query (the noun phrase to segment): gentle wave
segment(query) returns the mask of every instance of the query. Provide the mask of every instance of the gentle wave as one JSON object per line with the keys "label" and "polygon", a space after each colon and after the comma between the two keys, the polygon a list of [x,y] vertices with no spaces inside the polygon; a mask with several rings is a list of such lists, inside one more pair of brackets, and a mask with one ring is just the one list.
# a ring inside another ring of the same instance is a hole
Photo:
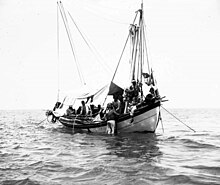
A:
{"label": "gentle wave", "polygon": [[44,112],[35,110],[23,111],[2,111],[0,114],[0,185],[15,185],[43,184],[51,185],[70,184],[146,184],[219,184],[220,180],[220,151],[219,134],[218,130],[219,128],[220,115],[218,110],[183,110],[176,109],[172,111],[179,116],[187,123],[193,123],[191,126],[196,130],[196,134],[181,124],[173,120],[170,116],[163,112],[164,131],[159,124],[157,134],[123,134],[116,136],[110,136],[105,134],[89,133],[85,132],[75,133],[71,130],[66,129],[58,124],[50,124],[46,122],[40,122],[44,119]]}

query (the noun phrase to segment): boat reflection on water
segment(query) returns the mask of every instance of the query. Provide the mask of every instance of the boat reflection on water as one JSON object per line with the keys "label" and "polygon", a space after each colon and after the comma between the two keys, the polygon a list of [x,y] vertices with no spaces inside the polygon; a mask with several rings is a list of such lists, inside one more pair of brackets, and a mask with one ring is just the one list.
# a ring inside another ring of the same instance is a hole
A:
{"label": "boat reflection on water", "polygon": [[56,131],[56,140],[60,140],[59,149],[60,153],[56,157],[56,161],[61,161],[69,168],[73,168],[78,170],[68,174],[68,178],[71,177],[74,182],[84,182],[89,179],[89,184],[97,184],[97,182],[103,182],[100,184],[132,184],[142,184],[148,182],[160,181],[162,177],[165,178],[167,170],[160,166],[161,161],[163,157],[163,153],[160,149],[161,143],[160,136],[154,133],[124,133],[119,135],[113,136],[101,133],[90,133],[86,132],[82,133],[77,133],[68,129],[63,129],[63,127],[59,127]]}
{"label": "boat reflection on water", "polygon": [[158,136],[154,133],[141,134],[139,133],[132,133],[128,134],[124,134],[116,137],[109,138],[109,137],[105,139],[105,140],[108,145],[106,149],[110,151],[110,154],[114,154],[118,156],[118,157],[129,158],[135,158],[139,161],[146,161],[144,162],[151,161],[157,161],[158,157],[162,156],[162,152],[160,150],[158,146],[158,140],[159,142]]}
{"label": "boat reflection on water", "polygon": [[160,157],[164,154],[162,153],[159,147],[159,141],[160,143],[159,135],[155,133],[125,133],[115,136],[110,136],[104,133],[88,133],[87,131],[75,132],[74,130],[70,131],[70,129],[60,128],[60,131],[66,133],[73,134],[73,136],[79,143],[79,135],[83,145],[83,151],[88,147],[93,147],[94,150],[86,151],[87,154],[88,152],[92,155],[97,155],[98,152],[101,155],[103,160],[107,156],[112,155],[110,156],[115,156],[122,158],[131,158],[135,159],[135,158],[139,161],[158,161]]}

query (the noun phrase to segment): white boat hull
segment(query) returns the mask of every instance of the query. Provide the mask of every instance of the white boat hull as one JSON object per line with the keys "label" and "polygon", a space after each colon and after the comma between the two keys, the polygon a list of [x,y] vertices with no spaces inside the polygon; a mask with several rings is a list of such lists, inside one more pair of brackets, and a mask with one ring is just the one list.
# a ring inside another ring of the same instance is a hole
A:
{"label": "white boat hull", "polygon": [[[126,114],[118,119],[117,123],[116,124],[118,133],[133,132],[155,132],[156,128],[157,128],[160,117],[160,103],[154,105],[149,107],[145,107],[135,110],[133,120],[131,122],[132,118],[130,114]],[[104,121],[97,123],[92,122],[87,120],[87,121],[80,120],[82,121],[82,122],[78,124],[75,118],[70,118],[60,117],[59,122],[68,127],[72,129],[80,130],[83,129],[90,129],[90,131],[95,132],[105,132],[106,130],[106,122]]]}
{"label": "white boat hull", "polygon": [[156,129],[158,124],[159,118],[160,107],[156,107],[152,109],[139,115],[135,116],[133,122],[131,122],[131,119],[127,119],[123,121],[117,123],[118,125],[118,132],[155,132]]}

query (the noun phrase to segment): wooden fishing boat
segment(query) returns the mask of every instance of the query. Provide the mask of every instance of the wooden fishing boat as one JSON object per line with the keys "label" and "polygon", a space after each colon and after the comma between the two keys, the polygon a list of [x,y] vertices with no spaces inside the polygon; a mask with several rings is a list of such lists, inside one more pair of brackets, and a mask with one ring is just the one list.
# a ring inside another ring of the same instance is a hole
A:
{"label": "wooden fishing boat", "polygon": [[[131,121],[132,118],[129,113],[124,114],[120,115],[117,121],[117,131],[120,132],[148,132],[152,133],[156,130],[158,123],[160,119],[160,108],[159,110],[160,105],[160,101],[158,101],[153,104],[148,106],[144,106],[136,110],[135,110],[132,124]],[[66,116],[62,116],[57,120],[65,126],[72,129],[90,129],[90,131],[100,131],[96,128],[105,127],[106,127],[107,123],[105,120],[99,121],[95,121],[90,117],[86,117],[86,116],[82,118],[75,116],[70,116],[64,115]],[[99,130],[103,132],[103,129]]]}
{"label": "wooden fishing boat", "polygon": [[[144,19],[143,4],[142,2],[140,10],[136,11],[135,17],[129,29],[129,33],[117,66],[111,81],[104,86],[89,91],[83,92],[71,98],[72,99],[71,103],[65,100],[70,99],[70,98],[66,96],[63,100],[58,100],[58,102],[52,111],[47,111],[47,116],[51,116],[53,122],[58,122],[71,129],[88,129],[91,131],[104,131],[107,124],[103,111],[106,109],[109,99],[108,97],[116,96],[121,97],[120,102],[121,106],[123,103],[123,108],[117,117],[116,121],[117,133],[126,132],[155,132],[161,118],[160,107],[164,97],[160,97],[157,86],[154,73],[150,65],[147,48],[145,24]],[[90,114],[82,115],[78,112],[71,113],[69,114],[64,111],[60,115],[59,110],[67,109],[70,106],[74,107],[76,101],[83,101],[91,104],[95,100],[101,96],[102,98],[102,102],[101,109],[98,113],[94,114],[90,112]],[[129,74],[126,80],[133,85],[130,89],[128,87],[122,87],[114,82],[117,74],[120,78],[120,73],[118,69],[121,64],[122,58],[129,41],[130,39],[130,57],[127,61],[127,65],[129,68]],[[58,1],[58,7],[63,17],[66,17],[62,3]]]}

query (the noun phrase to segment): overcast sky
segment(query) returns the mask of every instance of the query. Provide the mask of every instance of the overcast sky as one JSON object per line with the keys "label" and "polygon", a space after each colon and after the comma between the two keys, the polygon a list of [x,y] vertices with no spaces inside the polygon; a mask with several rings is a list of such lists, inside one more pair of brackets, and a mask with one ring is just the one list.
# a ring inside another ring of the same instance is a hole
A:
{"label": "overcast sky", "polygon": [[[208,107],[220,107],[220,45],[220,0],[144,0],[145,17],[147,28],[147,37],[150,61],[153,65],[161,95],[165,95],[169,101],[163,106],[168,107],[181,107],[185,108]],[[21,1],[9,0],[6,1],[0,0],[0,82],[1,86],[0,109],[15,109],[20,108],[24,109],[33,108],[51,108],[56,101],[58,84],[57,35],[57,4],[55,0],[40,0],[36,1],[32,0],[25,0]],[[64,0],[63,3],[65,9],[70,12],[72,16],[92,44],[93,44],[103,60],[100,61],[106,64],[112,71],[118,61],[128,33],[129,25],[133,19],[136,10],[139,9],[141,0]],[[60,73],[60,87],[75,86],[74,81],[78,78],[76,74],[76,68],[73,64],[72,56],[69,44],[65,32],[63,23],[60,20],[60,70],[66,67],[67,73]],[[84,78],[88,81],[94,82],[104,80],[99,73],[103,72],[109,74],[105,69],[101,70],[102,64],[97,73],[90,56],[86,57],[86,52],[82,50],[78,55],[84,53],[84,62],[79,63],[83,69],[89,70],[95,75],[91,76],[88,72],[84,73]],[[76,42],[73,47],[78,47]]]}

